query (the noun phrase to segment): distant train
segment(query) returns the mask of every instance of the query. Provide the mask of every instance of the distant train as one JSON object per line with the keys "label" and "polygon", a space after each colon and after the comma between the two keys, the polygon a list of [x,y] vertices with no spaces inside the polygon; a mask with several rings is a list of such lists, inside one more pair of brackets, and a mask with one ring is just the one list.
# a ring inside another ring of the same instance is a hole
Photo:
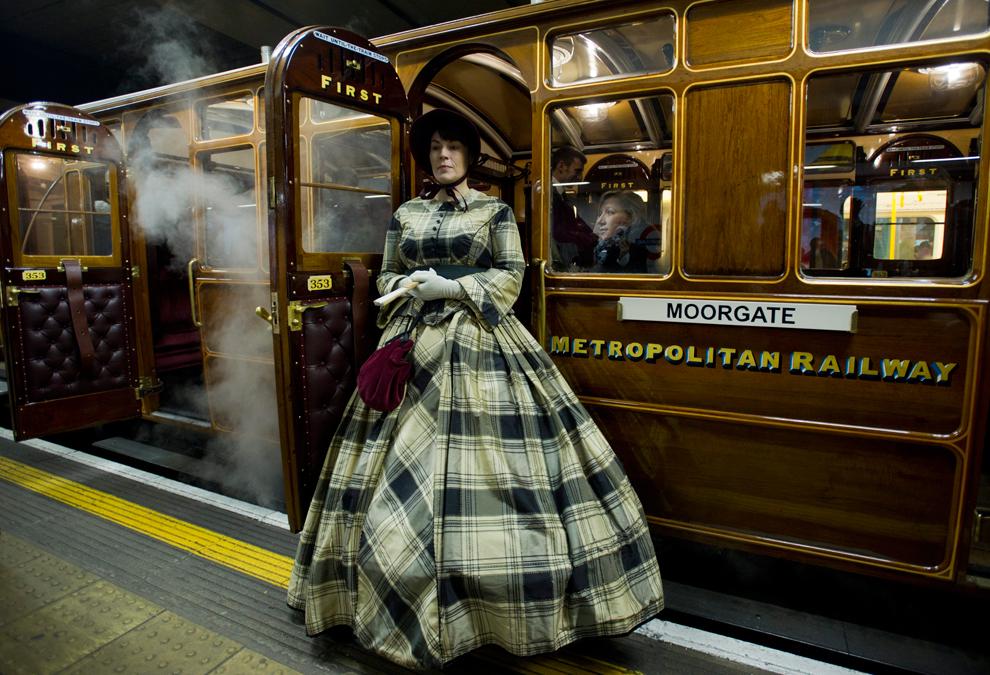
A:
{"label": "distant train", "polygon": [[[13,109],[0,120],[2,177],[3,337],[18,438],[133,417],[278,440],[290,523],[299,528],[330,437],[376,335],[370,302],[390,213],[422,186],[405,138],[411,119],[429,107],[451,107],[475,120],[490,158],[471,178],[514,207],[532,265],[518,309],[604,431],[626,467],[657,533],[909,581],[966,583],[969,557],[987,546],[986,520],[977,506],[988,410],[987,182],[982,141],[990,40],[987,3],[965,0],[928,3],[854,1],[594,2],[575,0],[522,7],[369,41],[340,29],[311,27],[288,35],[265,64],[73,108],[41,103]],[[621,231],[624,253],[639,255],[637,267],[602,267],[574,255],[554,234],[552,208],[569,208],[595,232],[606,195],[632,193],[644,208]],[[578,180],[555,181],[551,156],[564,145],[582,152],[588,165]]]}

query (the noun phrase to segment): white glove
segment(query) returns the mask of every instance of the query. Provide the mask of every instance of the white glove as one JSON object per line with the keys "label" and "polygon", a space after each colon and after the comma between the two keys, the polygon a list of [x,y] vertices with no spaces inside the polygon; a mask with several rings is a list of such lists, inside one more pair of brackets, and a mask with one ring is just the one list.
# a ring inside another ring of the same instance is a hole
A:
{"label": "white glove", "polygon": [[409,290],[408,294],[420,300],[427,301],[444,298],[449,299],[462,299],[467,297],[461,285],[455,280],[447,279],[440,276],[432,269],[424,271],[415,271],[409,277],[410,281],[420,282],[418,286]]}

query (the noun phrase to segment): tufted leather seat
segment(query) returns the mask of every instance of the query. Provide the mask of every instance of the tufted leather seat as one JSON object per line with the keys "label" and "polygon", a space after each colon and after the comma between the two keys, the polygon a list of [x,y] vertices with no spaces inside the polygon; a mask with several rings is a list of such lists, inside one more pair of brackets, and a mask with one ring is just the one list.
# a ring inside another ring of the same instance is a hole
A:
{"label": "tufted leather seat", "polygon": [[350,300],[346,298],[330,299],[327,306],[306,311],[302,314],[303,320],[300,336],[300,354],[303,368],[302,373],[303,399],[306,403],[305,417],[305,454],[314,464],[310,469],[318,474],[327,449],[356,383],[356,374],[353,363],[353,329]]}
{"label": "tufted leather seat", "polygon": [[128,355],[127,309],[124,287],[118,284],[83,286],[88,326],[95,353],[94,363],[90,373],[81,373],[79,350],[74,336],[66,289],[62,287],[44,287],[39,294],[20,295],[18,319],[22,338],[21,351],[25,381],[23,385],[28,402],[36,402],[92,393],[130,386],[132,377]]}

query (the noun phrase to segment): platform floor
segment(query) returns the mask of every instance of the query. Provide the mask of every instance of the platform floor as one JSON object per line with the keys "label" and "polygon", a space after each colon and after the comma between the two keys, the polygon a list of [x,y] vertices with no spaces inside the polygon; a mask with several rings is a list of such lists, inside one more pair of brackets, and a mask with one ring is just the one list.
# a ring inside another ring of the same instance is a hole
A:
{"label": "platform floor", "polygon": [[[360,649],[345,630],[333,630],[314,638],[306,637],[301,614],[287,607],[284,594],[297,537],[288,531],[282,515],[123,467],[117,472],[72,459],[73,452],[0,441],[0,675],[52,675],[176,673],[188,674],[317,673],[357,674],[410,672]],[[623,638],[588,640],[543,657],[520,659],[492,646],[456,660],[443,672],[464,675],[513,672],[540,675],[564,673],[607,675],[642,673],[698,674],[781,673],[847,675],[856,671],[656,620],[637,632]]]}

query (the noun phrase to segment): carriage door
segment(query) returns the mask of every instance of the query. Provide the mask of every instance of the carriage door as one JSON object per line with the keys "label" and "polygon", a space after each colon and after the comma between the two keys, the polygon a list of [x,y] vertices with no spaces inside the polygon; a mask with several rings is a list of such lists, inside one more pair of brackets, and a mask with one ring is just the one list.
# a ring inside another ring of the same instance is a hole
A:
{"label": "carriage door", "polygon": [[126,203],[117,196],[125,193],[122,150],[110,132],[92,117],[68,106],[41,103],[17,107],[0,117],[0,150],[3,170],[0,182],[0,244],[4,261],[2,273],[2,332],[14,434],[20,440],[140,415],[141,399],[152,387],[140,387],[135,352],[135,326]]}
{"label": "carriage door", "polygon": [[330,442],[355,385],[357,370],[376,344],[375,311],[369,300],[376,297],[375,280],[381,266],[384,236],[401,191],[400,164],[401,138],[408,116],[405,92],[388,60],[365,39],[337,28],[302,29],[284,39],[269,65],[265,84],[268,152],[271,308],[258,308],[258,315],[271,323],[274,340],[280,433],[288,515],[292,530],[300,529]]}

